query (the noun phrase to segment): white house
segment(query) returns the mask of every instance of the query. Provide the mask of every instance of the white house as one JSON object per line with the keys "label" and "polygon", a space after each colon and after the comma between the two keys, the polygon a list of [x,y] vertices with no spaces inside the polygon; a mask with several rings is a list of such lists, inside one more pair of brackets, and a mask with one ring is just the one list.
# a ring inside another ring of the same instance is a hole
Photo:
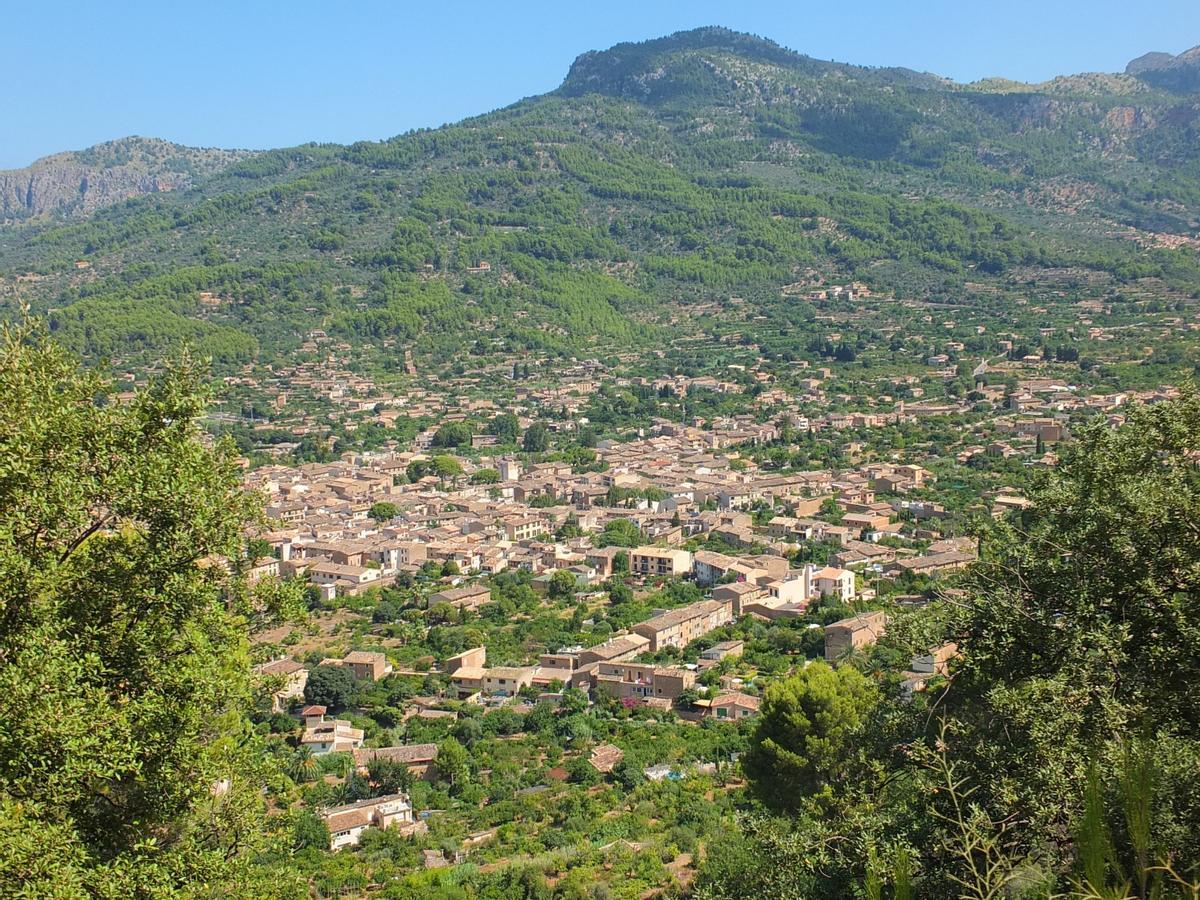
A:
{"label": "white house", "polygon": [[403,833],[411,835],[425,829],[424,823],[416,820],[408,795],[401,793],[360,801],[356,803],[332,808],[322,813],[322,818],[330,832],[330,850],[336,851],[348,846],[356,846],[363,831],[370,827],[384,828],[395,827]]}
{"label": "white house", "polygon": [[823,597],[834,597],[845,603],[853,601],[856,591],[854,573],[848,570],[829,566],[819,569],[811,565],[805,568],[806,593],[809,598],[819,595]]}

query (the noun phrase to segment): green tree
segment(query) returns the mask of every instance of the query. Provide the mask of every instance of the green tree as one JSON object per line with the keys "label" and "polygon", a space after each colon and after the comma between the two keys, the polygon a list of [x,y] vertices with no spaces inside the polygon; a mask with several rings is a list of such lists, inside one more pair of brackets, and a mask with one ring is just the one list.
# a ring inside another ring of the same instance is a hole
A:
{"label": "green tree", "polygon": [[354,707],[358,698],[358,685],[353,673],[347,666],[319,665],[310,670],[304,689],[304,697],[308,703],[326,706],[332,710],[339,711]]}
{"label": "green tree", "polygon": [[588,697],[580,688],[568,687],[563,691],[561,700],[559,706],[560,711],[564,715],[572,715],[582,713],[586,711],[589,705]]}
{"label": "green tree", "polygon": [[855,741],[878,697],[872,684],[857,670],[846,665],[834,669],[820,661],[810,664],[795,675],[768,686],[763,699],[757,725],[742,765],[757,796],[767,805],[777,810],[798,811],[811,799],[819,803],[831,800],[834,788],[849,770]]}
{"label": "green tree", "polygon": [[548,595],[551,599],[560,600],[572,597],[576,591],[577,579],[575,574],[565,569],[558,569],[551,576],[548,587]]}
{"label": "green tree", "polygon": [[447,737],[438,746],[437,766],[438,777],[452,788],[459,788],[465,784],[469,774],[468,764],[469,756],[465,747],[453,737]]}
{"label": "green tree", "polygon": [[397,515],[398,509],[394,503],[388,502],[377,502],[370,507],[369,516],[377,522],[384,522],[389,521]]}
{"label": "green tree", "polygon": [[289,776],[298,783],[303,783],[311,781],[315,778],[319,770],[319,765],[317,759],[313,754],[311,748],[300,745],[287,761],[287,769]]}
{"label": "green tree", "polygon": [[1029,493],[1032,507],[993,526],[983,539],[983,558],[968,574],[966,599],[945,609],[946,629],[925,641],[955,640],[961,652],[944,709],[954,720],[957,762],[977,780],[976,800],[996,816],[1018,810],[1034,827],[1025,828],[1029,849],[1038,835],[1073,829],[1084,812],[1082,798],[1093,762],[1110,791],[1119,783],[1127,736],[1144,736],[1152,760],[1161,770],[1154,796],[1161,807],[1154,826],[1158,853],[1200,860],[1200,810],[1184,797],[1200,795],[1200,772],[1179,767],[1181,757],[1199,758],[1200,680],[1200,545],[1194,524],[1200,520],[1200,477],[1196,463],[1200,439],[1200,396],[1189,387],[1177,401],[1130,409],[1125,424],[1115,429],[1101,420],[1076,430],[1076,441],[1058,448],[1059,465],[1039,476]]}
{"label": "green tree", "polygon": [[496,484],[500,482],[500,474],[495,468],[481,468],[472,473],[470,480],[472,484]]}
{"label": "green tree", "polygon": [[438,428],[433,437],[432,441],[433,447],[444,448],[456,448],[470,445],[472,437],[471,429],[466,423],[448,423]]}
{"label": "green tree", "polygon": [[302,810],[295,814],[293,825],[293,834],[292,845],[294,849],[299,850],[309,849],[327,851],[330,846],[330,833],[328,828],[325,824],[316,814],[309,810]]}
{"label": "green tree", "polygon": [[511,413],[503,413],[493,418],[488,424],[488,432],[497,437],[501,444],[516,444],[520,435],[520,425],[517,416]]}
{"label": "green tree", "polygon": [[430,461],[430,471],[444,481],[444,480],[457,477],[463,474],[463,468],[459,460],[452,456],[446,455],[439,455],[433,457]]}
{"label": "green tree", "polygon": [[606,585],[610,602],[614,605],[631,602],[635,599],[634,591],[620,578],[613,576],[608,581]]}
{"label": "green tree", "polygon": [[523,450],[528,453],[541,453],[549,450],[549,432],[545,425],[535,423],[525,430],[523,441]]}
{"label": "green tree", "polygon": [[[623,550],[614,554],[612,567],[614,576],[628,575],[631,571],[629,554]],[[637,536],[640,540],[640,529]],[[627,546],[637,546],[637,544],[631,544]]]}
{"label": "green tree", "polygon": [[[263,845],[261,786],[267,778],[262,751],[245,719],[252,697],[245,632],[250,620],[265,618],[271,608],[298,610],[298,597],[284,593],[255,596],[246,591],[243,527],[256,516],[253,498],[242,492],[233,446],[203,447],[198,422],[209,396],[199,368],[185,357],[126,404],[109,399],[111,386],[24,323],[0,330],[0,612],[0,893],[16,896],[174,896],[183,893],[280,892],[283,885],[253,887],[247,856]],[[207,560],[230,559],[232,572]]]}
{"label": "green tree", "polygon": [[[628,519],[614,519],[607,522],[597,538],[597,547],[608,547],[612,546],[628,548],[637,547],[642,543],[643,537],[639,527]],[[627,553],[623,558],[624,570],[617,570],[617,560],[614,556],[614,573],[629,572]]]}
{"label": "green tree", "polygon": [[383,758],[370,760],[368,767],[368,775],[373,794],[377,796],[387,795],[410,790],[414,779],[413,773],[406,764]]}

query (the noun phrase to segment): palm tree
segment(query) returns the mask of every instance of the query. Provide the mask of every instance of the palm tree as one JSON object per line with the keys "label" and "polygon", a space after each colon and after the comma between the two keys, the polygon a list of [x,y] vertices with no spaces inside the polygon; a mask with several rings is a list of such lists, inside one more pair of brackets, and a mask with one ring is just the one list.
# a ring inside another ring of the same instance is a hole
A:
{"label": "palm tree", "polygon": [[287,770],[290,777],[298,783],[308,782],[314,780],[319,768],[318,761],[308,746],[300,746],[292,755],[288,761]]}

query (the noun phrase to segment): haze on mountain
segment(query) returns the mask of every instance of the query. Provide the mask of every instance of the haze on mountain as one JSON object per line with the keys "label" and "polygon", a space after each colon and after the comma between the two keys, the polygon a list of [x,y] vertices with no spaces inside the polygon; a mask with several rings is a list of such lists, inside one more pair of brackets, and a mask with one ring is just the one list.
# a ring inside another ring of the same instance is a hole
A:
{"label": "haze on mountain", "polygon": [[[12,274],[34,273],[21,297],[45,312],[66,342],[88,355],[156,353],[185,337],[224,363],[286,351],[317,322],[348,338],[409,342],[425,353],[460,347],[466,335],[487,334],[496,346],[576,350],[607,341],[651,340],[680,303],[733,289],[765,300],[806,269],[858,278],[888,290],[946,294],[969,279],[1013,280],[1047,267],[1099,272],[1118,279],[1159,278],[1176,287],[1200,286],[1200,267],[1191,246],[1200,223],[1200,100],[1188,79],[1197,53],[1135,60],[1124,74],[1072,75],[1034,86],[994,79],[967,85],[905,69],[871,68],[815,60],[758,37],[714,27],[579,56],[558,90],[455,125],[350,146],[312,145],[253,154],[194,151],[133,139],[3,177],[9,228],[0,229],[0,267]],[[227,303],[201,306],[200,291],[223,296]]]}

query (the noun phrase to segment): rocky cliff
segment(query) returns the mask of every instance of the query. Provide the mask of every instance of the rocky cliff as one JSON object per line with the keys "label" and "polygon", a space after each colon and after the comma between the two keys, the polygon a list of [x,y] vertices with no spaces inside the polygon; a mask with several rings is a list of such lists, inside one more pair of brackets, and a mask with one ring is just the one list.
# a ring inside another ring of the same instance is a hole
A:
{"label": "rocky cliff", "polygon": [[60,153],[40,159],[24,169],[0,171],[0,220],[23,220],[55,214],[86,215],[98,209],[142,194],[183,189],[191,185],[196,178],[213,173],[251,154],[247,151],[191,148],[156,139],[131,137],[98,145],[85,150]]}

